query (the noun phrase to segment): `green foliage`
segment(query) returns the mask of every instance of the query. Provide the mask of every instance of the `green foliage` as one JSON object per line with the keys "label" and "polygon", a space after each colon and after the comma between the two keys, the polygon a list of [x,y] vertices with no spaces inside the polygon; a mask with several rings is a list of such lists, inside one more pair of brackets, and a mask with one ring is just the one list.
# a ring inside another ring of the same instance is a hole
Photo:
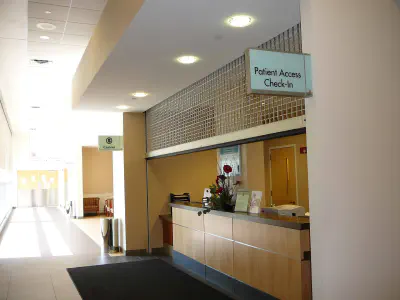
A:
{"label": "green foliage", "polygon": [[227,205],[231,205],[232,200],[234,191],[234,184],[232,185],[232,181],[229,175],[231,168],[229,173],[225,172],[221,172],[222,174],[216,177],[216,183],[210,185],[209,187],[211,195],[210,200],[213,209],[220,210],[224,210]]}

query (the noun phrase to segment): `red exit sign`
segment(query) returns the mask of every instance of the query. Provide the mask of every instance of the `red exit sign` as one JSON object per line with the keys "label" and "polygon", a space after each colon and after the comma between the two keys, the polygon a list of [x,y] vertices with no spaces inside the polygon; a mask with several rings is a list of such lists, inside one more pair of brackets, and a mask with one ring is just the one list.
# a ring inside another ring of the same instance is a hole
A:
{"label": "red exit sign", "polygon": [[300,147],[300,154],[307,154],[307,147]]}

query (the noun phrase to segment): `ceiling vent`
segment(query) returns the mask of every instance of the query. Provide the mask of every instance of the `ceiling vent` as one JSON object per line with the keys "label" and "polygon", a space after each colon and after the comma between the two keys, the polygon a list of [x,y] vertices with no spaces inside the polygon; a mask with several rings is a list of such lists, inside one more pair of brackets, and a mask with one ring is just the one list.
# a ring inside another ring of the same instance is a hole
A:
{"label": "ceiling vent", "polygon": [[36,65],[44,65],[51,64],[52,62],[52,61],[44,59],[31,59],[30,62],[31,60],[31,64]]}

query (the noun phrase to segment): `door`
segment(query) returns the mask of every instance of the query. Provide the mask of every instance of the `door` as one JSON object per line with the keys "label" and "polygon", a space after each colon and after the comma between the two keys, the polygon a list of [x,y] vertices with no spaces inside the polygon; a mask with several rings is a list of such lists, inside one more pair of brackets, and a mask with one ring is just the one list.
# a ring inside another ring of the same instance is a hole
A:
{"label": "door", "polygon": [[275,205],[292,204],[296,204],[297,200],[296,171],[295,151],[293,146],[289,146],[287,147],[274,149],[270,149],[270,158],[271,190],[271,203]]}

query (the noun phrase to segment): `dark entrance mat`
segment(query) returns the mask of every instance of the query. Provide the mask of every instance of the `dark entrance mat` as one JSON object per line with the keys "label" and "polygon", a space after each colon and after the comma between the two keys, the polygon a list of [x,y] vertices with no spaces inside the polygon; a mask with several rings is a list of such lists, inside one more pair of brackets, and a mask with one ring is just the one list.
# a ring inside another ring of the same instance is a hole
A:
{"label": "dark entrance mat", "polygon": [[98,300],[107,299],[136,299],[140,300],[151,299],[180,299],[184,300],[193,299],[204,299],[223,300],[232,299],[227,296],[165,262],[159,259],[154,259],[135,262],[123,263],[66,269],[68,272],[83,299],[88,300],[94,299]]}

